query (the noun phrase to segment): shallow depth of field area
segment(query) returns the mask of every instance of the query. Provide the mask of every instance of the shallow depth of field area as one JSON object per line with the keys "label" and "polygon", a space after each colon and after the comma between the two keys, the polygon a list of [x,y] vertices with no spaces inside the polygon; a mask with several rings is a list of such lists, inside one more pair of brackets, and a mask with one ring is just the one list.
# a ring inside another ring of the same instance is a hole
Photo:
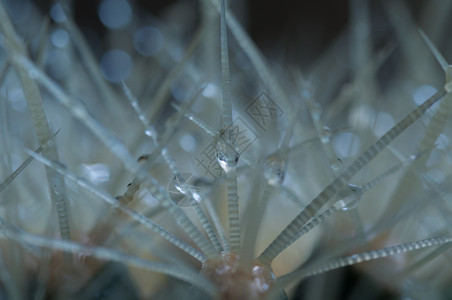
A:
{"label": "shallow depth of field area", "polygon": [[137,1],[115,0],[89,1],[56,1],[0,0],[0,299],[447,299],[451,298],[452,192],[451,120],[452,106],[452,2],[445,0],[424,1],[382,0],[319,1],[319,3],[221,0]]}

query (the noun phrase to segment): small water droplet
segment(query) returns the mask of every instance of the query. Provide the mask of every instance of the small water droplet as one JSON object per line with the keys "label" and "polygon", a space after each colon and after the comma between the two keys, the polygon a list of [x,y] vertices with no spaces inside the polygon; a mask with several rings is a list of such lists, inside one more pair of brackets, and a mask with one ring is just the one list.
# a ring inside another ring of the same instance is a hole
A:
{"label": "small water droplet", "polygon": [[116,210],[117,208],[118,210],[121,205],[121,202],[124,201],[124,196],[116,196],[115,198],[116,202],[115,200],[112,204],[111,202],[112,206],[112,209]]}
{"label": "small water droplet", "polygon": [[338,158],[335,162],[331,163],[331,167],[333,170],[334,171],[339,171],[341,170],[343,165],[343,161],[342,160]]}
{"label": "small water droplet", "polygon": [[193,198],[196,202],[200,202],[203,194],[204,187],[203,180],[198,179],[197,177],[192,174],[188,173],[184,173],[175,175],[170,183],[168,190],[170,198],[173,202],[179,206],[184,207],[188,207],[193,205],[192,200]]}
{"label": "small water droplet", "polygon": [[324,126],[322,131],[321,140],[322,143],[326,143],[330,142],[332,134],[332,133],[331,129],[327,126]]}
{"label": "small water droplet", "polygon": [[272,185],[273,186],[277,186],[281,185],[284,179],[287,160],[286,158],[279,155],[273,155],[268,158],[264,164],[264,176],[267,180],[268,184]]}
{"label": "small water droplet", "polygon": [[344,211],[350,210],[356,208],[358,205],[360,197],[362,193],[362,187],[357,185],[349,184],[347,184],[349,185],[338,193],[338,198],[341,199],[334,204],[335,207]]}
{"label": "small water droplet", "polygon": [[227,143],[223,138],[223,136],[222,136],[217,140],[216,147],[216,153],[217,161],[223,170],[227,173],[235,169],[235,168],[238,163],[240,155],[239,154],[234,148],[234,147],[231,143]]}
{"label": "small water droplet", "polygon": [[146,135],[150,137],[154,136],[153,135],[153,132],[150,130],[146,129],[145,132]]}

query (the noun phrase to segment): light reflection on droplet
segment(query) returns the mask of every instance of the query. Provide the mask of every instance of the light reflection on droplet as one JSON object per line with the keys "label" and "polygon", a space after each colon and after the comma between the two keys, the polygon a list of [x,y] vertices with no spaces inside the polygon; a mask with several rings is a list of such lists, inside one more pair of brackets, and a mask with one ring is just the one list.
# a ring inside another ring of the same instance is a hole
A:
{"label": "light reflection on droplet", "polygon": [[107,52],[102,56],[100,64],[102,72],[105,78],[109,81],[114,83],[118,83],[122,80],[126,79],[130,74],[132,67],[132,61],[129,55],[125,52],[121,50],[117,49],[112,49]]}
{"label": "light reflection on droplet", "polygon": [[332,131],[328,126],[324,126],[323,130],[322,131],[321,138],[321,142],[324,143],[329,143],[332,135]]}
{"label": "light reflection on droplet", "polygon": [[286,168],[287,161],[287,157],[285,157],[281,155],[273,155],[268,158],[264,164],[264,176],[267,180],[268,184],[272,185],[273,186],[277,186],[281,185],[284,180]]}
{"label": "light reflection on droplet", "polygon": [[193,198],[196,202],[200,202],[203,194],[204,186],[205,182],[194,175],[190,173],[183,173],[181,174],[175,175],[169,184],[168,189],[168,193],[170,198],[173,202],[179,206],[184,207],[188,207],[193,205]]}
{"label": "light reflection on droplet", "polygon": [[337,196],[340,200],[335,203],[334,206],[338,209],[345,211],[353,209],[357,207],[361,196],[362,194],[362,190],[361,186],[350,184],[348,184],[344,189],[339,192]]}
{"label": "light reflection on droplet", "polygon": [[150,131],[152,130],[146,129],[144,132],[144,134],[150,137],[152,137],[154,134],[154,132]]}
{"label": "light reflection on droplet", "polygon": [[149,26],[145,26],[137,30],[134,34],[134,47],[141,55],[146,56],[152,56],[160,52],[163,46],[163,36],[157,28]]}
{"label": "light reflection on droplet", "polygon": [[224,139],[220,137],[217,141],[215,146],[216,152],[217,161],[223,170],[227,173],[235,169],[236,166],[239,160],[240,155],[239,154],[230,143],[227,143]]}
{"label": "light reflection on droplet", "polygon": [[107,27],[111,29],[118,29],[124,27],[130,21],[132,14],[131,8],[128,2],[123,0],[103,0],[99,6],[98,10],[99,18],[103,24]]}
{"label": "light reflection on droplet", "polygon": [[50,37],[51,41],[54,46],[59,48],[63,48],[67,46],[69,41],[69,36],[66,30],[62,29],[58,29],[54,31],[53,31]]}

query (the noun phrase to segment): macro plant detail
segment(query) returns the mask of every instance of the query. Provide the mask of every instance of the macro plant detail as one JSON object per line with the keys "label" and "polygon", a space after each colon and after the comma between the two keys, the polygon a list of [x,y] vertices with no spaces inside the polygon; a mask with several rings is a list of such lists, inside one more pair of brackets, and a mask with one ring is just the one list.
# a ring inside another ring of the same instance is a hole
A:
{"label": "macro plant detail", "polygon": [[143,3],[123,0],[103,0],[96,3],[95,18],[103,30],[83,25],[76,1],[54,1],[48,4],[23,0],[0,2],[0,298],[15,299],[354,299],[371,294],[377,299],[446,299],[451,296],[450,247],[452,243],[450,187],[452,161],[450,155],[450,116],[452,112],[452,67],[449,63],[450,35],[447,1],[419,1],[424,9],[419,22],[412,7],[403,1],[347,1],[349,12],[348,24],[307,68],[300,48],[311,42],[312,34],[300,34],[300,41],[281,49],[279,41],[260,49],[244,28],[245,4],[223,0],[179,1],[167,5],[159,16],[140,8]]}

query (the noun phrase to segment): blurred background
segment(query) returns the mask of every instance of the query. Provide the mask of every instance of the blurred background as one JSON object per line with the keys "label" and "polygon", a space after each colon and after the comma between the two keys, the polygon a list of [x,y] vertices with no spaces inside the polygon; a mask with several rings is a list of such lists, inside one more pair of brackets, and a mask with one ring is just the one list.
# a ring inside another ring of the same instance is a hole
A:
{"label": "blurred background", "polygon": [[[322,135],[313,127],[309,101],[318,103],[322,120],[337,155],[346,166],[404,116],[438,90],[444,84],[444,73],[417,30],[423,29],[448,62],[452,60],[452,0],[389,0],[249,1],[231,0],[228,5],[266,60],[272,73],[287,94],[288,102],[278,97],[273,86],[258,72],[231,32],[229,38],[235,113],[261,137],[242,157],[250,159],[263,157],[276,149],[282,133],[289,129],[291,104],[303,103],[298,117],[301,126],[295,131],[293,143]],[[116,0],[59,2],[72,16],[93,55],[92,60],[84,54],[83,45],[67,24],[65,15],[56,1],[5,0],[12,19],[32,58],[73,97],[82,101],[97,120],[120,137],[136,158],[154,148],[119,87],[121,80],[126,82],[160,134],[169,126],[175,111],[171,104],[183,104],[201,83],[208,83],[194,109],[202,120],[217,131],[221,90],[219,66],[219,20],[206,1],[136,1]],[[444,194],[445,207],[429,199],[443,199],[415,175],[416,180],[403,183],[403,172],[390,178],[365,195],[359,209],[366,231],[375,224],[383,226],[370,234],[365,248],[346,247],[348,241],[360,238],[345,213],[335,217],[299,243],[277,263],[276,272],[283,275],[305,261],[328,258],[341,245],[347,253],[378,248],[450,232],[448,218],[451,214],[450,191],[452,161],[449,154],[451,132],[449,120],[434,143],[438,145],[421,171],[429,176]],[[400,269],[424,258],[416,255],[336,271],[310,279],[290,289],[291,299],[449,299],[451,273],[442,266],[451,262],[450,254],[440,252],[437,260],[427,257],[427,268],[394,280],[386,274],[399,274]],[[62,129],[57,138],[61,160],[70,169],[116,196],[122,195],[133,177],[113,154],[44,91],[44,104],[52,130]],[[61,284],[48,285],[48,299],[63,297],[72,292],[80,299],[152,298],[167,299],[182,297],[187,286],[176,280],[141,274],[135,269],[114,264],[87,270],[86,278],[79,279],[76,272]],[[321,144],[317,143],[292,156],[282,188],[287,193],[292,192],[301,202],[288,204],[276,201],[269,206],[273,217],[263,224],[265,236],[258,246],[262,248],[282,229],[293,214],[320,192],[334,177]],[[2,173],[3,178],[27,157],[22,148],[34,149],[36,142],[20,83],[11,71],[1,91],[9,117],[2,120],[10,146],[1,149],[12,163]],[[11,222],[31,231],[40,231],[54,216],[50,205],[44,207],[33,198],[48,198],[42,165],[33,165],[14,183],[21,192],[15,195],[20,212]],[[183,171],[202,174],[195,164],[196,157],[212,139],[185,119],[168,146]],[[110,209],[107,205],[98,204],[73,184],[68,183],[75,239],[84,241],[95,229],[100,216]],[[117,222],[119,240],[105,241],[107,247],[123,249],[150,259],[150,248],[155,247],[142,229],[122,232],[130,224]],[[271,127],[261,130],[244,111],[264,90],[280,107],[284,117],[271,123]],[[405,158],[417,153],[417,147],[438,105],[392,144]],[[403,160],[386,148],[374,163],[368,166],[353,180],[362,185]],[[209,24],[207,32],[184,66],[171,81],[161,104],[154,97],[174,67],[180,63],[202,24]],[[16,278],[28,278],[30,295],[36,289],[36,262],[21,268],[21,259],[15,259]],[[173,177],[161,161],[152,172],[165,188]],[[252,187],[246,173],[242,177],[242,199],[246,199]],[[144,204],[136,209],[145,210],[155,199],[140,196]],[[400,182],[404,197],[393,197]],[[406,213],[399,223],[395,214],[399,208]],[[166,219],[160,221],[171,230],[177,230]],[[14,209],[12,204],[1,212],[7,216]],[[2,47],[0,58],[3,65],[7,57]],[[281,191],[274,199],[288,199]],[[217,205],[218,211],[225,211],[224,206]]]}

